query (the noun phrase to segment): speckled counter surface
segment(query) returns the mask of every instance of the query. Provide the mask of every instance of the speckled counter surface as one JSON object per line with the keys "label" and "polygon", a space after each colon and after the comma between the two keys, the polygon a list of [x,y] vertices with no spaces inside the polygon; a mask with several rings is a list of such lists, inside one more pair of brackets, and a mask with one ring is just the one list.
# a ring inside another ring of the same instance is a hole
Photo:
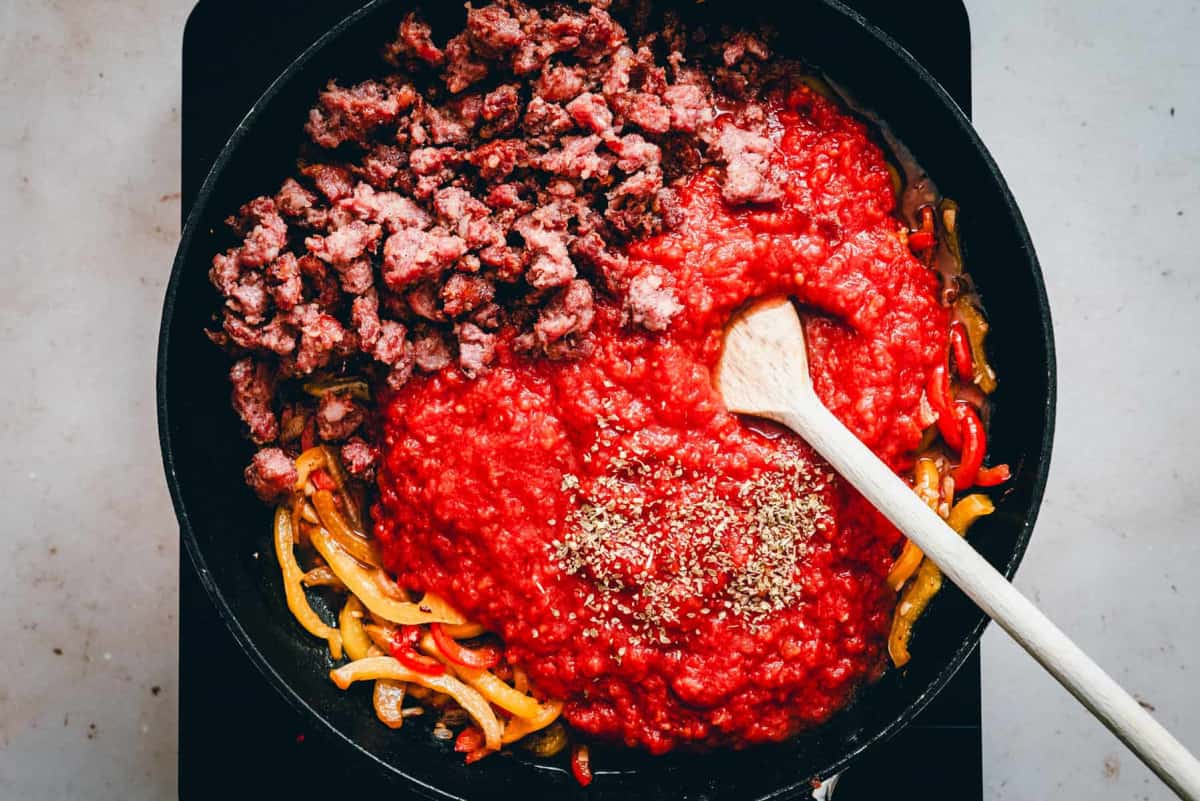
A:
{"label": "speckled counter surface", "polygon": [[[0,277],[0,409],[0,467],[5,477],[0,525],[0,582],[9,595],[0,613],[0,799],[127,801],[175,796],[178,541],[158,455],[153,399],[155,342],[161,298],[178,230],[179,43],[189,1],[0,0],[0,238],[8,251]],[[1200,563],[1194,511],[1200,504],[1195,454],[1200,448],[1200,424],[1193,416],[1200,384],[1200,356],[1194,324],[1200,308],[1200,82],[1200,4],[1182,2],[969,2],[974,32],[975,119],[1023,207],[1046,271],[1058,338],[1060,406],[1054,465],[1041,520],[1017,582],[1194,749],[1200,749],[1200,586],[1192,580]],[[1168,799],[1147,771],[998,631],[989,631],[983,646],[985,795],[991,799]]]}

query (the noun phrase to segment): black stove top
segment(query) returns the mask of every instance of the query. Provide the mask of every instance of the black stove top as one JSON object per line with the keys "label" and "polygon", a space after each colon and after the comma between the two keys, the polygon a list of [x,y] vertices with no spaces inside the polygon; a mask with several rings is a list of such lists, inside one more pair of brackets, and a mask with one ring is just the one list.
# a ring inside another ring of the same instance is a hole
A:
{"label": "black stove top", "polygon": [[[399,799],[414,797],[401,783],[377,771],[341,741],[310,727],[263,679],[235,643],[203,589],[187,556],[181,555],[179,795],[184,801],[333,798],[352,789],[359,797],[376,797],[372,790]],[[186,218],[205,175],[233,128],[269,83],[320,34],[361,5],[364,0],[290,0],[285,4],[262,0],[199,0],[188,22],[183,39],[182,146],[182,211]],[[841,777],[834,796],[837,801],[873,801],[884,797],[904,801],[897,788],[920,788],[922,796],[959,801],[982,799],[979,652],[974,653],[944,691],[903,733],[864,755]],[[898,40],[937,77],[966,112],[970,112],[970,39],[966,12],[960,0],[933,0],[917,5],[875,0],[844,0]],[[938,755],[936,771],[928,768],[930,754]]]}

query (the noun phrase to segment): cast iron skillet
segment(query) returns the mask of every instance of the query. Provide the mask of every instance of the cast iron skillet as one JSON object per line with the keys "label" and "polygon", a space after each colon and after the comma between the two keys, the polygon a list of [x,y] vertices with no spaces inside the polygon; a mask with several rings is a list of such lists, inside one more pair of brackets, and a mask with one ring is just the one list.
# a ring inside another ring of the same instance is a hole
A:
{"label": "cast iron skillet", "polygon": [[[334,27],[293,63],[254,105],[218,157],[187,220],[165,299],[159,346],[157,396],[164,467],[186,547],[201,580],[237,641],[272,685],[303,713],[361,751],[363,765],[391,773],[430,798],[526,798],[583,796],[561,764],[544,765],[519,756],[490,758],[468,768],[417,725],[393,733],[374,719],[366,686],[341,693],[327,678],[330,662],[322,642],[304,633],[288,614],[269,536],[271,514],[244,486],[240,475],[252,452],[228,403],[228,358],[202,334],[220,300],[206,280],[211,256],[231,243],[221,220],[247,199],[274,190],[292,169],[305,115],[320,87],[331,77],[356,81],[382,69],[376,53],[411,4],[397,0],[375,0]],[[980,287],[994,329],[990,347],[1000,379],[991,436],[994,457],[1017,468],[993,516],[981,520],[970,533],[973,544],[1011,578],[1029,540],[1047,477],[1054,419],[1055,367],[1049,308],[1033,245],[1003,178],[966,118],[942,88],[903,48],[836,0],[806,0],[782,5],[759,0],[709,0],[706,4],[674,3],[687,16],[743,24],[764,17],[781,32],[775,48],[819,67],[887,122],[949,197],[958,200],[969,269]],[[622,749],[593,749],[597,778],[586,795],[591,798],[784,798],[806,794],[813,779],[829,777],[869,747],[903,728],[944,686],[977,644],[987,620],[958,590],[948,585],[927,611],[913,645],[914,659],[904,671],[890,671],[827,724],[789,743],[740,751],[655,758]],[[463,11],[457,4],[430,4],[425,13],[438,32],[458,28]]]}

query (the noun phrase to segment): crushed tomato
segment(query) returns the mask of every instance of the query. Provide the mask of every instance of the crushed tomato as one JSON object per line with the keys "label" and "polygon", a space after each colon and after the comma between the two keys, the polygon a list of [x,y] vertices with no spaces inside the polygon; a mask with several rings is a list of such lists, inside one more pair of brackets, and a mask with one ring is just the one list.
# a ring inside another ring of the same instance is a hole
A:
{"label": "crushed tomato", "polygon": [[[783,201],[768,208],[726,206],[716,171],[694,175],[679,191],[681,223],[669,232],[630,244],[628,264],[614,270],[615,285],[651,268],[666,272],[682,309],[666,332],[653,334],[626,324],[620,298],[597,298],[590,354],[559,362],[520,355],[509,329],[501,329],[492,370],[471,380],[454,368],[416,377],[383,398],[385,438],[375,522],[385,566],[406,588],[435,592],[504,640],[506,660],[523,669],[541,696],[564,699],[564,718],[579,731],[661,753],[682,745],[745,744],[783,739],[828,719],[886,666],[887,638],[896,597],[886,580],[902,539],[896,530],[839,478],[831,476],[822,493],[828,511],[794,563],[797,600],[756,623],[705,605],[707,592],[733,576],[720,573],[702,593],[679,583],[667,600],[675,617],[652,637],[640,632],[634,611],[620,596],[605,598],[593,574],[565,569],[555,550],[580,513],[580,500],[636,447],[651,473],[629,480],[649,505],[687,503],[711,484],[729,494],[785,456],[818,471],[828,468],[802,440],[787,432],[766,433],[727,412],[712,384],[726,322],[750,298],[791,293],[803,304],[811,374],[821,400],[896,471],[908,470],[922,433],[922,396],[939,364],[946,384],[948,311],[938,303],[939,281],[901,240],[894,211],[896,201],[884,159],[865,126],[809,90],[769,102],[777,165],[791,175]],[[613,581],[628,589],[649,581],[675,582],[668,547],[613,562]],[[929,402],[957,432],[948,397],[930,393]]]}

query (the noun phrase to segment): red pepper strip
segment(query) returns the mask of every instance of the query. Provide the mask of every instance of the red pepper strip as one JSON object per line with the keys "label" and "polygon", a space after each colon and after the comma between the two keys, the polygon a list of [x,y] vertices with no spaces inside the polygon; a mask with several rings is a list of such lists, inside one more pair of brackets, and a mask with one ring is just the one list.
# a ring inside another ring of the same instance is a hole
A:
{"label": "red pepper strip", "polygon": [[975,484],[981,487],[991,487],[996,486],[1007,481],[1011,476],[1010,470],[1008,464],[1001,464],[990,467],[982,468],[977,473]]}
{"label": "red pepper strip", "polygon": [[447,659],[457,664],[472,668],[485,670],[493,667],[500,662],[501,655],[499,649],[491,645],[478,649],[464,648],[452,637],[445,633],[440,624],[432,623],[429,629],[438,648]]}
{"label": "red pepper strip", "polygon": [[920,208],[921,222],[921,228],[908,234],[908,243],[911,250],[926,250],[932,248],[936,243],[933,209],[927,205]]}
{"label": "red pepper strip", "polygon": [[318,490],[333,491],[337,489],[337,485],[324,469],[318,469],[310,473],[310,478],[315,486]]}
{"label": "red pepper strip", "polygon": [[415,643],[420,639],[421,631],[419,627],[411,625],[400,628],[394,638],[391,649],[391,655],[405,667],[416,672],[432,676],[443,675],[446,670],[446,666],[434,658],[418,653],[415,649]]}
{"label": "red pepper strip", "polygon": [[301,436],[301,447],[304,452],[316,446],[317,435],[315,419],[311,417],[303,430]]}
{"label": "red pepper strip", "polygon": [[949,336],[951,351],[959,379],[964,382],[972,382],[974,377],[974,362],[965,328],[961,322],[956,321],[950,326]]}
{"label": "red pepper strip", "polygon": [[493,752],[486,748],[482,747],[467,752],[464,760],[465,764],[469,765],[487,756]]}
{"label": "red pepper strip", "polygon": [[575,745],[573,748],[570,762],[573,775],[580,786],[587,787],[591,782],[593,777],[590,767],[590,757],[587,745]]}
{"label": "red pepper strip", "polygon": [[915,251],[926,250],[933,247],[935,243],[935,239],[933,233],[922,231],[918,231],[908,234],[908,242],[910,249]]}
{"label": "red pepper strip", "polygon": [[482,731],[473,725],[464,729],[457,737],[455,741],[454,748],[455,752],[464,753],[471,752],[482,747],[484,742]]}
{"label": "red pepper strip", "polygon": [[953,473],[955,492],[967,489],[974,485],[981,467],[986,449],[986,438],[981,421],[973,408],[966,404],[961,404],[960,421],[963,446],[961,450],[960,463]]}
{"label": "red pepper strip", "polygon": [[951,393],[946,365],[937,365],[931,374],[926,390],[927,397],[931,407],[937,415],[937,425],[946,444],[954,450],[961,450],[962,442],[957,416],[954,410],[954,401]]}

